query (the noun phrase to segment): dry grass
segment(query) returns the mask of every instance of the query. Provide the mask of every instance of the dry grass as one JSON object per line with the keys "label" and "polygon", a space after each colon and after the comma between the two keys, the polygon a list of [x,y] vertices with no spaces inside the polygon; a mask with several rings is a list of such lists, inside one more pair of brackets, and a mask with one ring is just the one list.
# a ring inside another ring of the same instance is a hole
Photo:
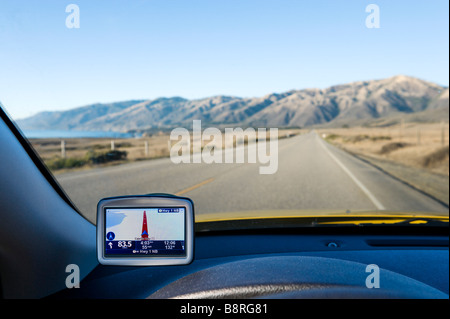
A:
{"label": "dry grass", "polygon": [[[104,164],[100,166],[123,164],[121,163],[168,157],[170,156],[170,150],[169,145],[173,145],[177,141],[170,141],[170,136],[167,134],[160,134],[149,137],[121,139],[91,138],[80,138],[64,139],[65,145],[65,158],[73,160],[79,160],[84,159],[89,152],[106,152],[112,149],[112,142],[114,146],[114,150],[127,152],[127,159]],[[30,142],[43,161],[48,164],[54,161],[62,158],[62,147],[61,143],[63,139],[51,138],[45,139],[30,139]],[[61,173],[70,170],[83,170],[95,167],[100,165],[85,164],[72,167],[67,167],[63,169],[54,169],[53,173]],[[279,129],[278,138],[280,139],[292,137],[303,132],[296,129],[288,130],[283,130]],[[232,146],[223,140],[222,148]],[[202,143],[202,147],[209,143],[209,139]],[[193,145],[192,132],[191,133],[191,151]],[[234,140],[233,145],[240,142]],[[247,143],[246,138],[242,143]]]}
{"label": "dry grass", "polygon": [[385,159],[411,167],[424,169],[434,173],[449,176],[449,132],[448,123],[442,124],[418,124],[410,123],[408,124],[385,128],[362,128],[321,130],[320,132],[328,141],[352,152],[381,159]]}
{"label": "dry grass", "polygon": [[[164,156],[168,154],[167,147],[168,136],[158,136],[156,137],[137,139],[104,139],[90,138],[64,139],[65,143],[66,157],[71,158],[79,158],[84,156],[88,150],[99,151],[112,150],[112,140],[113,142],[115,150],[127,151],[129,160],[136,160],[148,158],[152,158]],[[61,156],[61,139],[33,139],[29,141],[35,149],[44,161],[52,158]],[[145,143],[148,142],[148,155],[145,151]]]}

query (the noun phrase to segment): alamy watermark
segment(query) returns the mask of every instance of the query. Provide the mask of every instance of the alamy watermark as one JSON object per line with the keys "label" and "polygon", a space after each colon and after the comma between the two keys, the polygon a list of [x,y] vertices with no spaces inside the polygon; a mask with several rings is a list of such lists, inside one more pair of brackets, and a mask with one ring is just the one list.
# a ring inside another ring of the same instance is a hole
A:
{"label": "alamy watermark", "polygon": [[377,29],[381,28],[380,15],[380,8],[378,5],[374,4],[369,4],[366,8],[366,13],[370,13],[369,14],[366,18],[365,23],[366,27],[370,29]]}
{"label": "alamy watermark", "polygon": [[366,267],[366,273],[370,273],[369,274],[366,279],[365,283],[367,288],[371,289],[375,288],[376,289],[380,288],[380,270],[378,265],[374,264],[371,264]]}
{"label": "alamy watermark", "polygon": [[209,164],[256,163],[260,163],[259,174],[275,174],[278,169],[278,128],[270,128],[268,132],[266,128],[259,128],[256,130],[253,128],[225,128],[223,133],[218,128],[210,127],[202,131],[201,120],[193,120],[192,135],[187,128],[177,128],[173,130],[170,135],[169,147],[171,161],[176,164],[185,163],[202,163]]}
{"label": "alamy watermark", "polygon": [[[370,29],[377,29],[381,28],[380,19],[380,7],[376,4],[370,4],[366,6],[365,11],[369,14],[366,18],[365,22],[365,26]],[[72,29],[80,29],[80,7],[76,4],[70,4],[66,6],[65,12],[69,14],[66,18],[65,24],[67,28]]]}
{"label": "alamy watermark", "polygon": [[80,288],[80,269],[78,265],[74,264],[70,264],[66,266],[65,272],[70,274],[66,277],[65,283],[67,288],[69,289],[76,288]]}
{"label": "alamy watermark", "polygon": [[80,9],[78,5],[74,4],[70,4],[66,6],[65,12],[70,14],[66,17],[66,19],[65,24],[67,28],[72,29],[79,29],[80,27]]}

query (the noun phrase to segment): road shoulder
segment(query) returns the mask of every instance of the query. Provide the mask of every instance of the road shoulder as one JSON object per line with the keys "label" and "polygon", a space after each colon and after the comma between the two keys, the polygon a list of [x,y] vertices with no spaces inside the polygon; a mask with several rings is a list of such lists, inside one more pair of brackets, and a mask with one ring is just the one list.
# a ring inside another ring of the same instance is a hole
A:
{"label": "road shoulder", "polygon": [[432,173],[422,169],[406,166],[402,164],[383,159],[376,158],[360,153],[350,151],[344,148],[340,147],[343,150],[365,162],[396,179],[409,186],[434,199],[449,208],[449,177],[447,176]]}

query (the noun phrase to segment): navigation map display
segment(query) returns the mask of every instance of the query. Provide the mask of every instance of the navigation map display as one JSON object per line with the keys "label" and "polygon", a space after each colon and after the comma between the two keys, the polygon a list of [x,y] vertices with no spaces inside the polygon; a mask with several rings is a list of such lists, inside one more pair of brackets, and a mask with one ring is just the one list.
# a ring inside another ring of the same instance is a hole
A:
{"label": "navigation map display", "polygon": [[123,256],[145,257],[178,256],[186,256],[185,243],[185,218],[186,211],[184,207],[174,207],[166,208],[162,207],[160,208],[105,208],[105,238],[104,253],[105,257],[112,256],[118,257]]}

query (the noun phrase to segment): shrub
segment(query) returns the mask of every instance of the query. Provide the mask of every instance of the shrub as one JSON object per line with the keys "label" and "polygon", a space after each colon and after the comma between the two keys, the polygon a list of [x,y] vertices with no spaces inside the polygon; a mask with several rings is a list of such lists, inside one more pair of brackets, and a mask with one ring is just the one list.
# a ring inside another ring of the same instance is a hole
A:
{"label": "shrub", "polygon": [[86,158],[90,163],[95,164],[102,164],[114,161],[125,160],[127,157],[127,152],[125,151],[112,150],[108,151],[102,152],[89,151],[87,152],[86,157]]}
{"label": "shrub", "polygon": [[391,140],[393,139],[389,136],[374,136],[370,138],[372,142],[373,141],[378,141],[382,140],[380,141],[387,140]]}
{"label": "shrub", "polygon": [[340,136],[336,134],[328,134],[330,135],[326,135],[325,139],[328,141],[332,141],[336,139],[340,138]]}
{"label": "shrub", "polygon": [[411,145],[407,143],[397,142],[393,142],[395,143],[390,143],[383,146],[380,152],[380,154],[385,155],[383,154],[388,154],[399,149],[404,148],[409,146]]}
{"label": "shrub", "polygon": [[127,152],[123,151],[118,151],[116,150],[112,151],[96,152],[90,149],[83,158],[64,158],[56,157],[45,161],[46,166],[52,171],[56,170],[76,168],[84,166],[88,164],[101,164],[108,163],[114,161],[125,160],[127,157]]}
{"label": "shrub", "polygon": [[445,161],[446,159],[448,162],[449,154],[449,146],[446,146],[428,155],[423,158],[423,166],[426,167],[432,167]]}
{"label": "shrub", "polygon": [[52,159],[45,161],[45,163],[50,170],[56,170],[68,168],[74,168],[83,166],[88,162],[84,159],[76,158],[52,158]]}

